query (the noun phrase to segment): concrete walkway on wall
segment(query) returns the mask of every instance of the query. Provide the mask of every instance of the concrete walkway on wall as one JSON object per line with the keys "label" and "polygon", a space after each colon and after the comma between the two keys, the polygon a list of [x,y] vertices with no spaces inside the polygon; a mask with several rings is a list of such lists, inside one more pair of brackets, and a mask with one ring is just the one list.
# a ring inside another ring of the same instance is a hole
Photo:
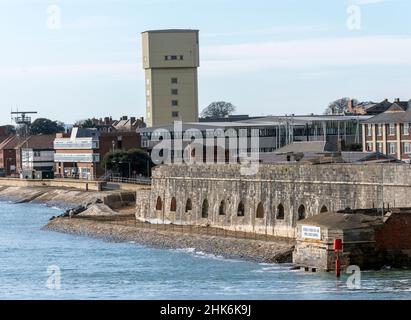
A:
{"label": "concrete walkway on wall", "polygon": [[[102,191],[105,187],[106,183],[101,181],[78,180],[72,179],[61,179],[39,180],[31,180],[12,178],[0,178],[0,185],[10,187],[45,187],[66,188],[70,188],[82,190],[95,191]],[[135,191],[139,190],[150,189],[150,186],[144,185],[133,184],[115,183],[110,183],[110,188],[107,189],[112,190]]]}

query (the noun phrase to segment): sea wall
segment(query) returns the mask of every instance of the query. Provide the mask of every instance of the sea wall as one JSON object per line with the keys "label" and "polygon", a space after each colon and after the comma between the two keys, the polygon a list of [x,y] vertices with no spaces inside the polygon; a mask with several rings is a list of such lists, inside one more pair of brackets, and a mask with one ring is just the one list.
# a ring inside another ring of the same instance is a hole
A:
{"label": "sea wall", "polygon": [[111,242],[132,242],[157,248],[168,249],[183,249],[200,252],[231,258],[237,258],[259,262],[272,263],[291,263],[292,252],[294,247],[294,243],[283,239],[276,241],[265,241],[206,235],[202,235],[194,233],[183,233],[144,228],[137,226],[131,226],[100,221],[74,218],[56,218],[48,223],[42,230],[59,232],[76,235],[89,236]]}
{"label": "sea wall", "polygon": [[50,205],[54,205],[62,207],[75,207],[79,205],[86,205],[90,203],[100,202],[114,209],[120,208],[124,206],[135,206],[135,192],[117,191],[104,191],[100,192],[96,191],[87,191],[75,189],[48,187],[23,187],[15,186],[9,187],[0,185],[0,200],[9,200],[17,202],[29,202],[44,203]]}
{"label": "sea wall", "polygon": [[22,179],[4,178],[0,178],[0,186],[17,187],[43,187],[66,188],[72,188],[82,190],[97,191],[101,191],[102,189],[103,182],[82,180],[59,179],[41,180],[30,180]]}
{"label": "sea wall", "polygon": [[253,232],[294,238],[297,221],[325,211],[336,211],[347,208],[411,207],[411,166],[403,164],[376,164],[364,165],[342,164],[318,165],[294,164],[273,164],[269,165],[260,165],[258,173],[252,176],[241,175],[241,167],[237,165],[166,165],[158,167],[153,172],[152,191],[137,192],[137,219],[157,219],[174,223],[201,225],[209,225],[226,229]]}

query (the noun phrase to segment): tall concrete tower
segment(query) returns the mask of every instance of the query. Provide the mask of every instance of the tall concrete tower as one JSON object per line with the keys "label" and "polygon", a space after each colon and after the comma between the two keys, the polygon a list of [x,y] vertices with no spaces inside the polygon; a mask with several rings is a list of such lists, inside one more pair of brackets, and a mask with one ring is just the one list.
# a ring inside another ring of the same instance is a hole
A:
{"label": "tall concrete tower", "polygon": [[175,121],[194,122],[198,122],[198,76],[197,69],[199,66],[199,30],[154,30],[142,32],[143,62],[143,66],[145,70],[146,103],[147,123],[149,127],[160,125],[170,124]]}

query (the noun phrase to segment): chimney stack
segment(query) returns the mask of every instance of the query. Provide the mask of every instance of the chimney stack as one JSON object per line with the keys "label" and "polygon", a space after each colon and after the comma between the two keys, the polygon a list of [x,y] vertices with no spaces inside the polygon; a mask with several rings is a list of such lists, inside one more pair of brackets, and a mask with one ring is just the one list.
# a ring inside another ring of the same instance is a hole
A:
{"label": "chimney stack", "polygon": [[347,108],[347,112],[351,114],[354,113],[354,109],[353,106],[354,108],[353,104],[353,100],[351,99],[349,99]]}
{"label": "chimney stack", "polygon": [[395,101],[395,103],[399,103],[400,102],[400,98],[396,98]]}

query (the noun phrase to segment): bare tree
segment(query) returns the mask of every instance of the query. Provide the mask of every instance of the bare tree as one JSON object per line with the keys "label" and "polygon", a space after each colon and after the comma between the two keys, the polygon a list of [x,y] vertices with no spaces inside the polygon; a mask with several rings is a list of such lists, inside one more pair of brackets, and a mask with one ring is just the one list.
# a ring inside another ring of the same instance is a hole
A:
{"label": "bare tree", "polygon": [[201,116],[204,118],[210,117],[211,118],[223,118],[227,117],[235,112],[236,108],[233,104],[232,104],[228,102],[220,101],[218,102],[214,102],[212,103],[202,111]]}
{"label": "bare tree", "polygon": [[329,104],[327,108],[324,113],[327,115],[331,115],[344,114],[348,111],[348,106],[350,101],[352,101],[352,106],[354,107],[359,104],[358,100],[346,97],[337,100]]}

